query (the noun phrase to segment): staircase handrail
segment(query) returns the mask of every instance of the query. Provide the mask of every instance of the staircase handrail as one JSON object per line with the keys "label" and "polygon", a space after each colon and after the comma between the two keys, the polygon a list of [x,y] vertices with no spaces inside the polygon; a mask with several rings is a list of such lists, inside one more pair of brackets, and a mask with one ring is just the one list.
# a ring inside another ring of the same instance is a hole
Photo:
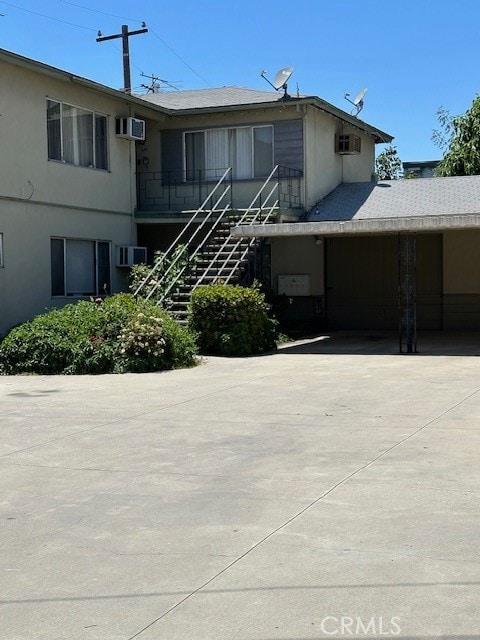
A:
{"label": "staircase handrail", "polygon": [[[242,224],[245,219],[251,211],[255,208],[254,206],[256,202],[261,195],[263,191],[271,181],[274,175],[279,169],[279,165],[275,165],[271,172],[262,185],[253,199],[250,204],[245,211],[243,215],[237,224]],[[279,184],[278,181],[275,185],[275,188],[278,188]],[[261,204],[260,209],[263,208]]]}
{"label": "staircase handrail", "polygon": [[[205,213],[205,208],[207,204],[225,180],[228,174],[232,172],[232,167],[228,167],[225,171],[212,190],[197,209],[193,215],[177,237],[163,254],[160,259],[155,262],[152,268],[145,277],[134,292],[134,296],[137,296],[142,289],[154,274],[169,257],[175,248],[181,243],[180,241],[186,232],[202,213]],[[229,184],[216,204],[224,198],[227,192],[232,188]],[[189,238],[189,240],[185,246],[185,250],[189,245],[192,239],[193,238]],[[213,213],[216,205],[209,212],[208,217]],[[153,292],[152,290],[147,297],[147,300]],[[183,252],[176,258],[178,259],[183,253]]]}
{"label": "staircase handrail", "polygon": [[[200,252],[220,223],[224,218],[227,212],[231,207],[230,203],[227,203],[224,208],[220,213],[220,216],[218,216],[209,232],[204,238],[200,244],[196,248],[194,252],[189,256],[190,261],[195,259],[195,258]],[[161,298],[157,303],[157,306],[166,297],[173,287],[178,281],[181,277],[189,265],[187,264],[180,270],[164,292]]]}
{"label": "staircase handrail", "polygon": [[[278,185],[278,182],[270,191],[261,208],[258,209],[253,219],[249,221],[249,225],[255,224],[260,216],[260,221],[262,221],[262,212],[267,209],[267,204],[269,200],[274,193]],[[237,250],[242,241],[242,238],[239,238],[231,249],[229,254],[224,260],[220,268],[219,269],[220,274],[226,266],[228,262],[232,257]],[[229,238],[227,238],[219,250],[209,266],[213,266],[213,264],[226,246],[228,242]],[[278,197],[274,204],[270,209],[269,215],[278,204],[279,202]],[[239,221],[236,226],[240,226],[240,221]]]}
{"label": "staircase handrail", "polygon": [[[230,207],[230,203],[227,204],[222,211],[216,208],[218,205],[229,191],[231,187],[228,185],[213,207],[208,212],[203,221],[189,238],[187,243],[183,246],[183,250],[171,261],[166,270],[156,282],[155,284],[149,292],[145,299],[148,300],[152,295],[163,283],[171,271],[188,250],[193,240],[200,232],[214,214],[220,213],[220,215],[210,230],[205,237],[205,240],[209,238],[219,222],[223,217],[226,210]],[[167,291],[161,296],[160,301],[164,299],[171,287],[169,287]],[[158,262],[157,269],[165,261],[163,260]],[[186,267],[186,265],[181,271],[182,274]],[[174,278],[175,283],[179,278]],[[177,237],[180,238],[182,234]]]}
{"label": "staircase handrail", "polygon": [[[241,263],[246,257],[249,251],[253,244],[257,241],[256,237],[250,238],[250,240],[241,255],[238,259],[238,263]],[[277,207],[279,203],[279,199],[271,206],[270,210],[263,220],[263,224],[268,223],[268,222],[274,211]],[[225,284],[228,284],[230,280],[234,275],[237,267],[232,267],[229,274],[224,281]]]}
{"label": "staircase handrail", "polygon": [[[256,194],[240,219],[237,223],[238,226],[245,222],[246,218],[253,210],[258,209],[252,221],[256,221],[263,210],[267,208],[267,203],[279,185],[278,180],[273,186],[263,203],[260,207],[254,207],[256,202],[267,187],[278,169],[278,165],[276,165],[264,182]],[[193,291],[201,284],[223,250],[226,246],[231,236],[230,234],[224,241],[192,289]],[[217,274],[217,276],[221,273],[226,264],[237,249],[242,240],[240,238],[223,263]],[[278,204],[278,198],[270,211],[269,215]]]}

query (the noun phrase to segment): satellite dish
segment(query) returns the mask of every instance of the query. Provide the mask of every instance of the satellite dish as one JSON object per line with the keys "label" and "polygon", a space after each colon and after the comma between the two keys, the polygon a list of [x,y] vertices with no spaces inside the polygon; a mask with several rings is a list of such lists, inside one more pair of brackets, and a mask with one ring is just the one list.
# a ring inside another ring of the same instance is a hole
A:
{"label": "satellite dish", "polygon": [[363,88],[365,89],[360,90],[354,100],[355,101],[353,101],[356,106],[362,105],[363,107],[363,99],[367,91],[367,88]]}
{"label": "satellite dish", "polygon": [[287,90],[287,83],[293,72],[293,67],[286,67],[279,70],[276,74],[273,83],[266,77],[266,70],[262,70],[260,75],[277,91],[283,88],[284,92],[284,97],[288,97]]}
{"label": "satellite dish", "polygon": [[344,97],[347,101],[354,105],[356,111],[352,111],[352,115],[358,116],[358,115],[363,108],[364,104],[364,98],[368,88],[363,88],[358,92],[353,101],[349,99],[350,94],[348,93],[345,94]]}
{"label": "satellite dish", "polygon": [[278,71],[274,79],[273,83],[274,89],[278,90],[284,87],[289,79],[293,72],[293,67],[287,67]]}

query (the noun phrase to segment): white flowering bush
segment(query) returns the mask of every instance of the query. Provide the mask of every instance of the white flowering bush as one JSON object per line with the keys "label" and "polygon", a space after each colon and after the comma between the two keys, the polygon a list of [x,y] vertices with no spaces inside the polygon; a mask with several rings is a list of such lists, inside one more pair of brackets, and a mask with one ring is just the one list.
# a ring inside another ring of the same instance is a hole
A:
{"label": "white flowering bush", "polygon": [[99,301],[84,301],[51,311],[15,328],[0,341],[0,374],[36,373],[41,374],[90,374],[157,371],[192,366],[196,364],[196,345],[194,335],[154,303],[126,294],[118,294]]}
{"label": "white flowering bush", "polygon": [[161,364],[165,351],[165,339],[163,335],[163,323],[160,317],[152,315],[147,315],[142,312],[137,312],[130,320],[118,336],[119,344],[120,360],[131,360],[130,370],[142,371],[155,370]]}

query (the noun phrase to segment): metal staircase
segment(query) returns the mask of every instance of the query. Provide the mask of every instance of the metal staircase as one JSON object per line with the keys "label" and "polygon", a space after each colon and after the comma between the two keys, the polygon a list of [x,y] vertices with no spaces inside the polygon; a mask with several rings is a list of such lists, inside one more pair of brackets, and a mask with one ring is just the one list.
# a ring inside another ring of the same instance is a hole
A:
{"label": "metal staircase", "polygon": [[[279,183],[277,177],[278,167],[275,167],[256,194],[246,210],[233,210],[231,196],[231,168],[227,169],[205,200],[168,249],[155,264],[134,293],[139,296],[143,290],[147,290],[146,299],[154,296],[158,304],[165,304],[168,299],[168,308],[180,322],[186,322],[188,304],[192,293],[199,285],[220,282],[227,284],[239,284],[248,279],[249,267],[254,259],[259,243],[258,239],[233,237],[231,233],[233,227],[256,224],[267,224],[273,222],[278,211],[279,203],[278,195]],[[183,246],[183,250],[179,253],[178,246]]]}

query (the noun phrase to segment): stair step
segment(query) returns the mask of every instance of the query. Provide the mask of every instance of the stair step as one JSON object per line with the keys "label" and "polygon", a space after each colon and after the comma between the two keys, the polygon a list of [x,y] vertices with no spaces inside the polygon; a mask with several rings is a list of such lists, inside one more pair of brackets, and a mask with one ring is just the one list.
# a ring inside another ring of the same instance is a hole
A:
{"label": "stair step", "polygon": [[207,258],[198,263],[196,270],[189,275],[195,275],[209,267],[214,265],[219,266],[236,264],[237,263],[247,261],[247,259],[242,259],[242,257],[233,255],[234,256],[223,256],[219,257],[215,260]]}
{"label": "stair step", "polygon": [[216,251],[210,251],[203,254],[197,263],[208,261],[209,263],[214,260],[217,262],[227,259],[240,259],[245,252],[244,248],[243,250],[229,250],[220,252]]}

